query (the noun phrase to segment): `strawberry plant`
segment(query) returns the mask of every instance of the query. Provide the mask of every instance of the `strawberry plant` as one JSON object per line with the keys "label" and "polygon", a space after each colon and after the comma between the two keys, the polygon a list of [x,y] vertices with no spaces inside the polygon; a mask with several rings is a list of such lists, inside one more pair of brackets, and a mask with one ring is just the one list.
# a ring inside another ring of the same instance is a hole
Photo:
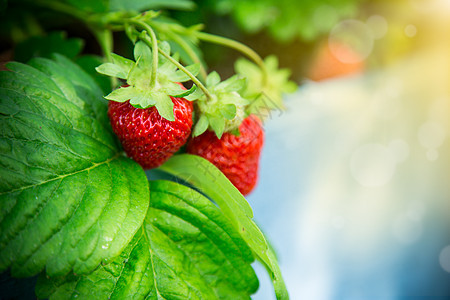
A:
{"label": "strawberry plant", "polygon": [[[94,299],[248,299],[258,288],[258,280],[251,264],[257,259],[265,266],[272,280],[277,299],[288,299],[288,294],[274,253],[254,221],[252,209],[241,193],[250,193],[256,183],[259,157],[263,141],[262,123],[269,115],[270,110],[281,108],[281,92],[292,90],[287,71],[278,69],[275,58],[264,61],[250,48],[233,40],[203,32],[200,26],[186,27],[167,17],[165,10],[191,8],[191,1],[70,1],[45,0],[36,2],[18,1],[14,5],[35,5],[30,9],[75,20],[91,31],[101,48],[104,56],[81,55],[82,39],[66,39],[62,33],[51,33],[46,37],[17,45],[22,57],[33,57],[25,63],[10,61],[0,75],[0,165],[0,270],[19,278],[38,276],[35,292],[38,298],[61,299],[73,298]],[[241,59],[236,66],[237,74],[225,80],[205,66],[199,42],[210,42],[239,51],[253,62]],[[114,39],[123,32],[130,41],[133,57],[116,54],[113,48]],[[155,169],[165,173],[171,180],[154,180],[153,173],[145,170]]]}

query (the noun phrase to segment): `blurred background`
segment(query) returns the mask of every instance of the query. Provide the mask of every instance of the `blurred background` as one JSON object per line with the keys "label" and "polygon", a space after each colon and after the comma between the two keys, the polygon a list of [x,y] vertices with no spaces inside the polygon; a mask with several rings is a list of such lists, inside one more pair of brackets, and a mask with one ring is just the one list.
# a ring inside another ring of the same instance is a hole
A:
{"label": "blurred background", "polygon": [[[450,0],[215,0],[196,1],[191,10],[170,12],[168,16],[186,25],[204,23],[206,31],[240,40],[264,56],[277,54],[281,67],[291,69],[292,78],[299,86],[297,92],[285,96],[286,110],[274,112],[266,123],[266,141],[262,156],[259,186],[248,198],[255,213],[255,219],[266,234],[277,252],[283,274],[292,299],[331,300],[369,300],[450,299]],[[73,49],[84,48],[83,53],[100,54],[98,47],[93,37],[73,20],[48,18],[44,12],[25,13],[11,1],[9,14],[4,14],[0,34],[0,61],[14,60],[27,61],[32,55],[45,55],[53,42],[65,50],[65,55],[74,57]],[[202,44],[206,63],[225,77],[233,73],[233,62],[239,54],[220,47]],[[269,278],[260,265],[255,264],[261,284],[254,300],[275,299]],[[61,26],[66,32],[49,36],[37,53],[30,53],[30,44],[38,44],[34,38]],[[124,36],[117,36],[115,48],[122,54],[131,49]],[[85,65],[95,65],[95,60],[88,60]],[[74,37],[84,37],[84,45]]]}
{"label": "blurred background", "polygon": [[[450,145],[449,141],[450,119],[450,1],[341,1],[298,1],[290,3],[292,19],[286,14],[283,20],[266,21],[266,33],[283,45],[275,48],[282,64],[293,69],[293,78],[300,84],[299,91],[286,97],[287,111],[273,114],[266,127],[266,142],[261,165],[260,183],[255,192],[248,198],[255,211],[255,218],[269,237],[278,253],[282,270],[292,299],[339,300],[365,300],[450,299]],[[267,276],[260,268],[261,288],[254,299],[274,299]],[[278,21],[291,29],[288,35],[280,37],[276,32]]]}

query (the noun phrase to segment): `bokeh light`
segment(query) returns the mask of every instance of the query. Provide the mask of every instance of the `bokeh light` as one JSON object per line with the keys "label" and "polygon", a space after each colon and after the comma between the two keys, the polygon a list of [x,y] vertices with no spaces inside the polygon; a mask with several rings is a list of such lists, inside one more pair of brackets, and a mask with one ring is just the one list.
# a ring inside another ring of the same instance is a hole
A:
{"label": "bokeh light", "polygon": [[[329,35],[329,44],[332,52],[342,63],[357,63],[367,58],[373,50],[374,38],[372,31],[365,23],[357,20],[344,20],[334,26]],[[353,52],[357,52],[356,56]]]}
{"label": "bokeh light", "polygon": [[439,261],[441,266],[446,272],[450,273],[450,245],[449,245],[442,249],[442,250],[439,256]]}

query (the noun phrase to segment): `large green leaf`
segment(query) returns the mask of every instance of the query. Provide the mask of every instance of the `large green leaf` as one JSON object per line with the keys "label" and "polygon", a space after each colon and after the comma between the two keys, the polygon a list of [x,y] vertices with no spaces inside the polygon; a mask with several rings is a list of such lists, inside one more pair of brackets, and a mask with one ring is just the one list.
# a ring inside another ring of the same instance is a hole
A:
{"label": "large green leaf", "polygon": [[252,219],[253,215],[252,209],[246,200],[221,171],[208,161],[198,156],[186,154],[172,156],[160,169],[184,180],[198,188],[205,194],[218,204],[225,216],[229,219],[258,258],[265,266],[272,278],[277,299],[288,299],[289,297],[275,255],[269,246],[263,234]]}
{"label": "large green leaf", "polygon": [[100,89],[92,78],[76,65],[62,56],[55,56],[54,60],[40,58],[32,60],[29,65],[11,63],[7,66],[12,72],[0,72],[0,272],[10,267],[13,276],[22,277],[38,274],[45,267],[49,275],[64,275],[72,269],[79,274],[91,272],[103,261],[114,258],[121,253],[141,225],[148,207],[148,184],[144,172],[136,163],[121,155],[107,118],[105,102]]}
{"label": "large green leaf", "polygon": [[232,299],[249,299],[251,294],[255,292],[258,286],[258,281],[250,264],[254,259],[251,251],[238,233],[219,209],[201,194],[185,186],[169,181],[155,181],[150,183],[151,197],[150,206],[144,225],[121,255],[109,265],[103,266],[88,276],[72,276],[56,279],[49,279],[44,276],[40,277],[36,290],[38,297],[54,299],[67,299],[71,298],[86,299]]}

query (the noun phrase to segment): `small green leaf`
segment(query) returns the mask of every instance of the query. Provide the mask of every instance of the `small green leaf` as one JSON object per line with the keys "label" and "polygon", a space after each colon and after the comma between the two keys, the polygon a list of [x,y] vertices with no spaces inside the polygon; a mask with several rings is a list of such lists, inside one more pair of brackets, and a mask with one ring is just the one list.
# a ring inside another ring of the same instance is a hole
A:
{"label": "small green leaf", "polygon": [[[184,82],[190,80],[190,77],[185,73],[181,70],[177,70],[174,75],[173,80],[179,82]],[[195,76],[198,75],[198,74],[200,70],[200,64],[196,63],[197,64],[193,64],[186,67],[185,68],[191,73]]]}
{"label": "small green leaf", "polygon": [[118,65],[126,74],[128,74],[135,64],[135,62],[131,60],[118,55],[114,53],[111,53],[111,57],[114,64]]}
{"label": "small green leaf", "polygon": [[[170,45],[167,41],[163,41],[158,44],[158,48],[163,52],[169,55],[170,55],[171,50]],[[159,56],[164,58],[165,57],[160,54],[161,55]]]}
{"label": "small green leaf", "polygon": [[173,103],[171,99],[167,94],[158,92],[153,94],[152,95],[156,102],[155,106],[161,116],[169,121],[174,121],[175,119],[173,109]]}
{"label": "small green leaf", "polygon": [[178,84],[173,82],[169,82],[165,84],[163,89],[165,93],[171,96],[174,96],[182,94],[186,92],[187,90],[183,87],[182,87]]}
{"label": "small green leaf", "polygon": [[297,85],[289,80],[290,72],[288,69],[279,69],[278,64],[278,59],[273,55],[265,58],[264,62],[266,74],[264,74],[263,70],[256,65],[243,58],[240,59],[236,62],[235,67],[237,73],[247,78],[247,84],[242,94],[244,98],[251,99],[252,101],[247,110],[248,114],[255,114],[262,117],[268,115],[270,110],[283,110],[284,108],[282,95],[285,93],[293,92],[297,89]]}
{"label": "small green leaf", "polygon": [[224,104],[226,105],[222,105],[220,111],[223,117],[224,117],[228,120],[232,120],[236,115],[236,106],[233,104]]}
{"label": "small green leaf", "polygon": [[198,136],[202,134],[207,130],[209,125],[208,118],[204,115],[202,114],[196,124],[193,131],[193,135],[194,137]]}
{"label": "small green leaf", "polygon": [[186,100],[193,101],[198,99],[204,95],[202,90],[199,88],[197,88],[193,93],[189,95],[184,97]]}
{"label": "small green leaf", "polygon": [[231,92],[233,93],[227,93],[227,94],[226,98],[223,99],[223,103],[232,104],[236,105],[237,106],[245,106],[251,103],[250,102],[250,101],[245,98],[241,97],[240,95],[235,92]]}
{"label": "small green leaf", "polygon": [[246,84],[246,78],[239,75],[235,75],[217,85],[217,89],[221,89],[226,92],[232,92],[236,91],[238,92],[244,88]]}
{"label": "small green leaf", "polygon": [[150,91],[140,90],[136,88],[136,93],[132,96],[130,100],[130,104],[138,108],[144,109],[154,105],[156,104],[156,100],[152,93]]}
{"label": "small green leaf", "polygon": [[151,68],[152,62],[152,57],[151,50],[143,41],[139,41],[135,44],[134,51],[134,56],[136,63],[139,67],[143,69],[147,68]]}
{"label": "small green leaf", "polygon": [[163,171],[167,172],[186,181],[194,186],[217,203],[223,213],[232,223],[258,258],[265,266],[273,282],[277,299],[289,299],[288,293],[277,262],[276,257],[268,245],[264,236],[252,219],[253,213],[251,208],[245,199],[223,173],[207,160],[195,155],[185,154],[172,156],[166,163],[158,168]]}
{"label": "small green leaf", "polygon": [[210,87],[216,86],[219,83],[221,79],[219,75],[216,71],[213,71],[207,76],[206,80],[206,84],[209,88]]}
{"label": "small green leaf", "polygon": [[191,85],[193,86],[189,89],[188,90],[184,89],[179,88],[181,89],[180,90],[176,92],[175,91],[171,92],[168,92],[168,95],[178,98],[183,98],[195,92],[197,88],[197,86],[195,85]]}
{"label": "small green leaf", "polygon": [[42,274],[38,280],[36,291],[39,298],[60,299],[80,298],[85,299],[242,299],[249,299],[258,287],[258,281],[251,264],[254,259],[252,252],[229,221],[218,208],[205,197],[191,188],[169,181],[150,181],[151,201],[144,224],[124,251],[109,265],[102,266],[93,273],[86,276],[70,276],[50,279]]}
{"label": "small green leaf", "polygon": [[112,100],[118,102],[124,102],[140,95],[137,90],[133,87],[131,86],[127,86],[129,87],[121,87],[117,89],[112,91],[109,95],[105,96],[105,99],[110,100]]}
{"label": "small green leaf", "polygon": [[139,35],[135,29],[135,27],[133,25],[127,24],[125,26],[125,32],[127,36],[134,45],[138,39]]}
{"label": "small green leaf", "polygon": [[229,132],[235,136],[239,137],[241,133],[240,132],[239,128],[237,128]]}
{"label": "small green leaf", "polygon": [[222,136],[225,129],[225,119],[222,117],[218,117],[210,115],[209,114],[208,118],[211,129],[215,132],[216,136],[220,139]]}
{"label": "small green leaf", "polygon": [[138,60],[135,65],[130,71],[127,80],[127,84],[131,86],[135,86],[143,90],[146,89],[150,89],[149,85],[151,81],[152,74],[151,73],[151,69],[143,68],[139,65],[140,60]]}
{"label": "small green leaf", "polygon": [[95,68],[98,73],[109,76],[124,79],[126,79],[128,75],[128,72],[127,72],[119,66],[115,64],[111,63],[105,63]]}

